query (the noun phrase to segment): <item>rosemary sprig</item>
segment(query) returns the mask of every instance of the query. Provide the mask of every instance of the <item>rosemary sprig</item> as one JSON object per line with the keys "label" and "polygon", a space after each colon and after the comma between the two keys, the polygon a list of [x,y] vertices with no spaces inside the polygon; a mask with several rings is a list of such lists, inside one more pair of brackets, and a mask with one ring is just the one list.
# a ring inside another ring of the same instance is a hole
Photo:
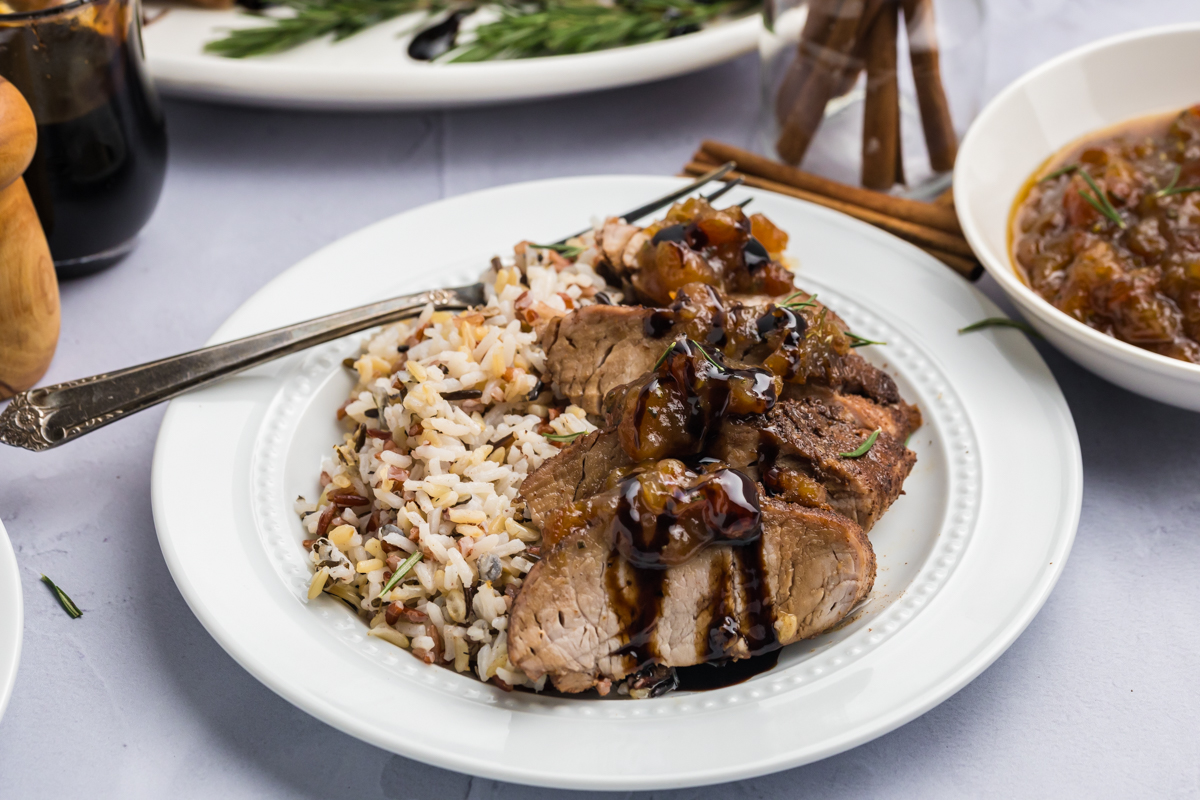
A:
{"label": "rosemary sprig", "polygon": [[567,434],[542,434],[547,440],[558,442],[572,442],[579,437],[584,435],[588,432],[578,432]]}
{"label": "rosemary sprig", "polygon": [[815,307],[817,294],[810,295],[806,300],[798,302],[791,302],[794,298],[806,293],[802,291],[797,291],[790,295],[777,305],[782,308],[796,309],[808,307]]}
{"label": "rosemary sprig", "polygon": [[1190,186],[1176,187],[1182,172],[1182,166],[1176,164],[1171,181],[1166,186],[1153,194],[1157,198],[1200,191],[1200,186]]}
{"label": "rosemary sprig", "polygon": [[851,341],[850,347],[854,348],[871,345],[886,345],[887,342],[871,340],[848,331],[843,331],[844,335],[848,337]]}
{"label": "rosemary sprig", "polygon": [[1079,167],[1077,164],[1071,164],[1063,167],[1039,179],[1038,183],[1046,182],[1055,178],[1075,172]]}
{"label": "rosemary sprig", "polygon": [[72,620],[81,617],[83,613],[64,591],[59,587],[49,578],[44,573],[41,577],[41,581],[49,587],[60,605]]}
{"label": "rosemary sprig", "polygon": [[443,10],[448,6],[447,0],[283,0],[281,5],[294,10],[295,15],[287,17],[261,17],[266,25],[230,30],[225,37],[205,44],[205,51],[232,58],[243,58],[285,51],[330,34],[336,43],[365,29],[402,15],[422,11],[433,13]]}
{"label": "rosemary sprig", "polygon": [[959,335],[978,331],[992,327],[1007,327],[1021,330],[1029,335],[1040,339],[1044,337],[1027,323],[1017,320],[1001,317],[994,318],[986,318],[966,326],[958,330]]}
{"label": "rosemary sprig", "polygon": [[743,0],[721,0],[711,3],[690,2],[686,0],[623,0],[610,5],[574,0],[561,0],[539,4],[501,6],[501,18],[475,28],[474,39],[463,47],[451,52],[445,60],[449,62],[476,62],[499,58],[521,58],[576,54],[656,41],[696,31],[713,19],[749,5]]}
{"label": "rosemary sprig", "polygon": [[676,342],[671,342],[660,356],[655,363],[651,371],[656,371],[661,366],[668,356],[676,346]]}
{"label": "rosemary sprig", "polygon": [[1153,193],[1155,197],[1162,197],[1169,193],[1176,185],[1181,175],[1182,169],[1181,165],[1176,165],[1172,177],[1167,186]]}
{"label": "rosemary sprig", "polygon": [[551,250],[569,259],[575,258],[583,252],[585,248],[579,246],[562,244],[540,244],[530,243],[528,246],[533,248]]}
{"label": "rosemary sprig", "polygon": [[859,458],[867,454],[876,442],[881,432],[881,428],[877,428],[859,447],[849,452],[843,453],[839,453],[839,456],[845,458]]}
{"label": "rosemary sprig", "polygon": [[688,340],[697,348],[710,364],[719,370],[723,370],[725,368],[720,364],[697,342],[693,338]]}
{"label": "rosemary sprig", "polygon": [[415,564],[423,558],[423,554],[421,550],[417,550],[399,565],[387,583],[380,592],[380,596],[387,595],[412,568]]}
{"label": "rosemary sprig", "polygon": [[[448,53],[441,61],[477,62],[494,58],[523,58],[587,52],[653,41],[697,31],[712,19],[731,12],[751,9],[754,0],[718,0],[712,4],[697,0],[618,0],[611,5],[589,0],[495,0],[491,5],[499,8],[501,18],[477,27],[466,44]],[[466,4],[443,0],[277,0],[276,4],[295,12],[290,16],[257,15],[265,22],[260,26],[230,30],[225,37],[205,44],[205,50],[225,57],[243,58],[282,52],[327,35],[337,42],[375,25],[408,13],[425,12],[427,18],[453,7],[470,14],[482,4],[482,0],[467,0]]]}
{"label": "rosemary sprig", "polygon": [[1122,230],[1126,229],[1127,225],[1108,198],[1107,193],[1100,188],[1086,170],[1079,170],[1080,174],[1091,189],[1096,194],[1092,195],[1081,189],[1080,193],[1083,198],[1099,212],[1115,223]]}

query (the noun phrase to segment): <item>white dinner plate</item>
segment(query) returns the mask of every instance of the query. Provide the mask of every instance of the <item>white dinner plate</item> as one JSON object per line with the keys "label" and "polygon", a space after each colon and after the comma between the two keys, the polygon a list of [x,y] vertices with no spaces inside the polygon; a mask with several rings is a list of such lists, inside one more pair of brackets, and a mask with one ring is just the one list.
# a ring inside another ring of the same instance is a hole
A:
{"label": "white dinner plate", "polygon": [[320,39],[279,54],[243,59],[232,59],[203,52],[204,44],[224,35],[225,29],[263,24],[240,10],[219,11],[172,6],[161,17],[153,18],[162,8],[150,8],[151,20],[142,33],[148,69],[160,91],[172,95],[245,104],[304,108],[389,109],[442,107],[527,100],[623,86],[672,77],[721,63],[755,49],[761,24],[758,14],[727,22],[714,24],[699,32],[657,42],[576,55],[463,64],[432,64],[407,57],[408,32],[420,18],[408,15],[373,27],[338,43]]}
{"label": "white dinner plate", "polygon": [[[686,786],[739,779],[803,764],[855,746],[913,719],[961,688],[1002,653],[1038,612],[1063,568],[1078,522],[1083,481],[1079,445],[1068,407],[1047,367],[1021,333],[1007,328],[960,336],[956,329],[1000,311],[980,293],[923,252],[872,227],[820,207],[762,191],[738,190],[790,234],[800,285],[815,290],[860,334],[889,344],[860,350],[896,377],[905,397],[919,404],[926,421],[910,442],[920,458],[902,496],[870,534],[879,560],[878,582],[864,610],[837,630],[785,649],[776,668],[732,688],[641,701],[506,693],[365,636],[366,626],[333,597],[305,600],[310,573],[292,500],[316,493],[320,459],[340,436],[333,415],[352,385],[341,363],[362,337],[351,337],[284,359],[173,401],[162,424],[153,466],[153,509],[164,556],[184,597],[207,629],[247,670],[298,707],[354,736],[414,759],[491,778],[559,787],[626,790]],[[587,177],[525,183],[452,198],[382,221],[325,248],[279,276],[244,304],[212,337],[215,343],[395,294],[468,281],[520,239],[555,239],[599,214],[632,207],[681,183],[666,177]]]}
{"label": "white dinner plate", "polygon": [[19,572],[13,548],[1,520],[0,522],[0,718],[4,714],[16,677],[20,656],[23,626],[23,603]]}

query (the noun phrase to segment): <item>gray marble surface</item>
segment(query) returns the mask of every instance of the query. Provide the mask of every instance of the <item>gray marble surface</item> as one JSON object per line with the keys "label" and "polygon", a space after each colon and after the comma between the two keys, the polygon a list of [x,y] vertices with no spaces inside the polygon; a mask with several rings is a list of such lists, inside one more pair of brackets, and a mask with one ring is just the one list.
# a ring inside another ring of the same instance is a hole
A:
{"label": "gray marble surface", "polygon": [[[47,454],[0,450],[0,509],[21,565],[27,616],[23,659],[10,707],[0,726],[0,797],[332,798],[425,800],[560,797],[567,793],[508,785],[427,767],[354,740],[290,706],[241,669],[201,628],[173,584],[158,548],[150,510],[150,458],[162,411],[158,408]],[[1200,696],[1195,681],[1200,653],[1200,418],[1111,387],[1043,347],[1070,404],[1082,442],[1086,481],[1082,519],[1073,554],[1051,599],[1014,646],[973,683],[919,719],[866,745],[803,768],[716,788],[654,793],[662,797],[1127,797],[1200,795]],[[320,115],[168,103],[172,159],[162,202],[134,256],[107,273],[63,285],[63,337],[47,383],[91,374],[198,346],[253,291],[311,251],[377,219],[450,195],[523,179],[607,172],[673,173],[703,135],[747,143],[755,120],[757,64],[749,57],[703,73],[639,88],[519,106],[434,113]],[[1011,0],[988,3],[989,95],[1030,67],[1079,43],[1137,27],[1200,16],[1193,2]],[[88,613],[79,621],[68,620],[36,578],[44,572],[58,580]]]}

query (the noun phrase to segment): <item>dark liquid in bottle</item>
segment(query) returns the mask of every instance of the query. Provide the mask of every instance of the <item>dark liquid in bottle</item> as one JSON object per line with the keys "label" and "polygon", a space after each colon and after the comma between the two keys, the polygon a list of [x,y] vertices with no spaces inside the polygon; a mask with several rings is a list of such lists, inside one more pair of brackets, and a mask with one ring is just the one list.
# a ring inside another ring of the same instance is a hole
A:
{"label": "dark liquid in bottle", "polygon": [[124,254],[153,211],[161,191],[166,161],[166,138],[162,110],[142,70],[139,38],[132,7],[117,0],[102,0],[92,5],[87,16],[67,15],[26,22],[24,26],[0,25],[0,70],[28,99],[38,123],[38,147],[24,176],[61,276],[83,275],[112,264]]}

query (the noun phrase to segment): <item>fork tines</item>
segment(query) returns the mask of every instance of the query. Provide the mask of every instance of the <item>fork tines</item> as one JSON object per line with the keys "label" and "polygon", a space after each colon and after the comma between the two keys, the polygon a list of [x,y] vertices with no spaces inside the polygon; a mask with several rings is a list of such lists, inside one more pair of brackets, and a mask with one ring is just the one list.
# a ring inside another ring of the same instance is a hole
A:
{"label": "fork tines", "polygon": [[[629,223],[635,222],[669,205],[711,182],[722,179],[725,175],[735,168],[736,162],[731,161],[700,176],[690,184],[619,216]],[[708,199],[715,199],[738,183],[741,179],[728,184],[710,195]],[[566,243],[569,239],[581,236],[593,229],[590,227],[564,238],[555,243],[560,245]]]}

